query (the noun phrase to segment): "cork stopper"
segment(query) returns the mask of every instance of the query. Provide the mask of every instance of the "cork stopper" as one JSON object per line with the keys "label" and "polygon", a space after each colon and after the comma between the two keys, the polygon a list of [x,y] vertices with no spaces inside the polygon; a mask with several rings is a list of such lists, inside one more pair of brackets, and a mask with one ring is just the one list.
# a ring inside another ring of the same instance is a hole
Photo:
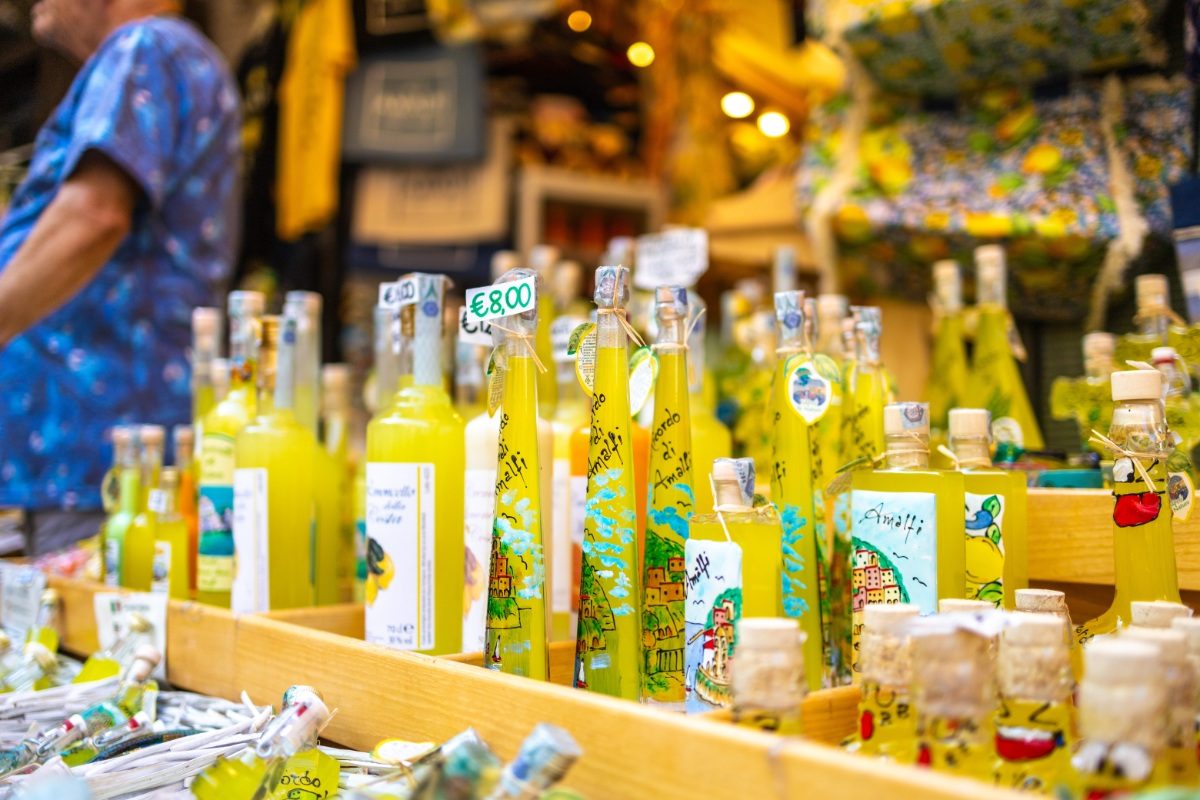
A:
{"label": "cork stopper", "polygon": [[165,427],[158,425],[142,425],[139,429],[139,438],[140,442],[143,447],[156,447],[161,448],[165,440]]}
{"label": "cork stopper", "polygon": [[1146,642],[1120,637],[1093,640],[1084,648],[1085,666],[1085,682],[1090,683],[1119,685],[1161,682],[1161,669],[1156,648]]}
{"label": "cork stopper", "polygon": [[970,438],[977,438],[990,439],[990,414],[986,409],[968,408],[955,408],[948,411],[948,425],[950,437],[963,439]]}
{"label": "cork stopper", "polygon": [[941,598],[938,602],[938,612],[943,614],[952,613],[990,613],[996,610],[995,605],[991,602],[979,600],[958,598]]}
{"label": "cork stopper", "polygon": [[265,309],[265,297],[262,292],[239,290],[230,293],[228,299],[228,307],[230,316],[261,316]]}
{"label": "cork stopper", "polygon": [[1139,313],[1145,311],[1169,306],[1169,287],[1167,276],[1163,274],[1144,274],[1136,277],[1135,284],[1136,305]]}
{"label": "cork stopper", "polygon": [[904,437],[914,434],[927,437],[929,433],[929,403],[902,402],[887,405],[884,409],[884,431],[886,436],[893,437]]}
{"label": "cork stopper", "polygon": [[34,661],[43,672],[49,672],[53,670],[57,667],[57,660],[55,655],[41,643],[34,641],[26,644],[24,648],[25,659]]}
{"label": "cork stopper", "polygon": [[907,692],[912,673],[911,627],[919,620],[919,607],[911,604],[870,604],[863,609],[863,629],[861,634],[858,667],[864,679],[902,691]]}
{"label": "cork stopper", "polygon": [[1065,621],[1060,617],[1050,614],[1015,611],[1007,615],[1006,624],[1001,636],[1002,643],[1020,646],[1061,646],[1065,643],[1064,635]]}
{"label": "cork stopper", "polygon": [[126,621],[130,631],[138,634],[150,632],[153,627],[149,620],[141,614],[136,612],[129,612]]}
{"label": "cork stopper", "polygon": [[1139,627],[1134,626],[1123,629],[1118,637],[1125,640],[1147,643],[1157,649],[1161,661],[1164,665],[1169,663],[1181,664],[1187,655],[1187,637],[1184,632],[1166,627]]}
{"label": "cork stopper", "polygon": [[599,309],[624,309],[629,302],[630,290],[630,271],[628,267],[622,266],[602,266],[597,268],[595,278],[596,283],[594,295],[594,302]]}
{"label": "cork stopper", "polygon": [[934,263],[933,268],[933,276],[935,296],[939,310],[944,313],[952,313],[961,310],[962,304],[962,281],[960,268],[958,262],[953,260],[941,260]]}
{"label": "cork stopper", "polygon": [[1195,724],[1196,679],[1188,658],[1188,637],[1183,631],[1167,628],[1128,627],[1121,631],[1118,639],[1148,644],[1156,649],[1166,693],[1166,714],[1168,722],[1169,739],[1191,737]]}
{"label": "cork stopper", "polygon": [[924,621],[912,631],[914,697],[920,714],[928,716],[955,719],[981,719],[990,709],[993,700],[994,674],[991,640],[964,627],[935,618]]}
{"label": "cork stopper", "polygon": [[208,307],[193,308],[191,319],[194,346],[198,354],[212,355],[218,348],[218,344],[221,328],[221,313],[219,309]]}
{"label": "cork stopper", "polygon": [[1092,332],[1085,335],[1082,340],[1083,353],[1085,358],[1102,357],[1106,356],[1111,357],[1115,352],[1116,338],[1113,334],[1105,332]]}
{"label": "cork stopper", "polygon": [[1162,393],[1163,374],[1155,369],[1147,369],[1114,371],[1111,376],[1111,390],[1113,402],[1134,401],[1148,401],[1161,399]]}
{"label": "cork stopper", "polygon": [[1015,607],[1017,611],[1051,614],[1066,613],[1068,609],[1065,594],[1057,590],[1029,588],[1015,590]]}
{"label": "cork stopper", "polygon": [[1006,287],[1007,281],[1005,251],[1001,245],[984,245],[975,249],[974,254],[976,268],[977,300],[981,304],[1007,305]]}
{"label": "cork stopper", "polygon": [[863,621],[865,630],[876,631],[886,631],[894,633],[906,630],[908,623],[912,620],[920,616],[920,609],[916,604],[894,603],[878,603],[865,606],[863,610]]}
{"label": "cork stopper", "polygon": [[1192,609],[1182,604],[1164,601],[1131,601],[1131,624],[1134,626],[1152,628],[1171,628],[1173,619],[1180,618],[1188,618],[1192,616]]}
{"label": "cork stopper", "polygon": [[1190,617],[1176,617],[1171,620],[1171,628],[1183,632],[1187,638],[1187,644],[1190,655],[1195,658],[1200,658],[1200,618]]}
{"label": "cork stopper", "polygon": [[799,620],[791,618],[777,618],[760,617],[756,618],[742,618],[736,622],[738,649],[744,648],[788,650],[799,647],[803,640],[803,635],[799,627]]}
{"label": "cork stopper", "polygon": [[147,680],[161,661],[161,653],[157,648],[151,645],[140,645],[135,652],[133,661],[128,672],[127,679],[139,682]]}
{"label": "cork stopper", "polygon": [[1067,623],[1060,616],[1023,612],[1015,612],[1007,616],[1007,624],[1001,635],[997,668],[999,688],[1004,696],[1017,699],[1048,701],[1065,701],[1072,688],[1070,653],[1066,640]]}
{"label": "cork stopper", "polygon": [[750,508],[752,505],[755,486],[754,460],[750,458],[718,458],[713,461],[712,477],[715,488],[716,506],[722,509]]}
{"label": "cork stopper", "polygon": [[490,272],[492,283],[502,275],[510,270],[520,266],[520,260],[518,256],[514,251],[508,250],[500,250],[495,252],[492,256],[490,264]]}

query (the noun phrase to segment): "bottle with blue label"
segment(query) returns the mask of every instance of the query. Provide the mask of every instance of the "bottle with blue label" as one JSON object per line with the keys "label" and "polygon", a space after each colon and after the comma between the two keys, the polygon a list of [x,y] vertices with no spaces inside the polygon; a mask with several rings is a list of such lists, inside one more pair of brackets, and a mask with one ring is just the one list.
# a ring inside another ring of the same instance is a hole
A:
{"label": "bottle with blue label", "polygon": [[936,613],[939,598],[962,598],[965,594],[964,509],[965,497],[963,476],[959,473],[936,470],[929,468],[929,411],[927,403],[893,403],[884,408],[885,461],[881,469],[857,471],[853,474],[850,505],[853,553],[850,565],[851,604],[854,644],[852,652],[857,654],[863,609],[871,603],[913,603],[924,614]]}

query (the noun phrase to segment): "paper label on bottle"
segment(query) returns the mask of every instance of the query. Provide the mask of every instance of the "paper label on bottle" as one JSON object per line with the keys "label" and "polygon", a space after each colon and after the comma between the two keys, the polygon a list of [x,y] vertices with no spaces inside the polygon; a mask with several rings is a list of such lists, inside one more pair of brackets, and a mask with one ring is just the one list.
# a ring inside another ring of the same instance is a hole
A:
{"label": "paper label on bottle", "polygon": [[169,580],[172,548],[170,543],[162,540],[155,541],[152,563],[152,573],[151,592],[169,594],[170,588]]}
{"label": "paper label on bottle", "polygon": [[815,364],[808,360],[795,366],[787,377],[788,397],[793,408],[810,426],[824,417],[830,406],[834,392],[829,381],[819,374]]}
{"label": "paper label on bottle", "polygon": [[691,714],[731,705],[729,685],[734,649],[736,623],[742,613],[742,548],[735,542],[689,539],[685,544],[685,561],[687,600],[685,608],[685,664],[686,710]]}
{"label": "paper label on bottle", "polygon": [[652,291],[659,286],[673,286],[692,287],[708,268],[708,235],[706,230],[699,228],[685,228],[681,227],[654,234],[643,235],[637,238],[636,265],[633,276],[633,283],[636,288]]}
{"label": "paper label on bottle", "polygon": [[526,312],[534,308],[537,300],[536,285],[536,277],[531,275],[527,278],[466,290],[464,307],[470,320],[476,322],[502,318]]}
{"label": "paper label on bottle", "polygon": [[568,482],[569,522],[568,532],[570,545],[570,579],[571,593],[569,599],[572,611],[578,611],[580,580],[580,568],[582,557],[582,545],[584,537],[587,493],[587,475],[571,475]]}
{"label": "paper label on bottle", "polygon": [[197,590],[201,592],[224,593],[231,591],[234,570],[233,511],[234,498],[235,438],[223,434],[209,433],[204,436],[202,454],[200,460],[200,484],[197,510],[199,534],[197,566]]}
{"label": "paper label on bottle", "polygon": [[1184,523],[1189,519],[1192,509],[1195,488],[1189,475],[1185,472],[1173,472],[1168,474],[1167,485],[1168,496],[1173,518]]}
{"label": "paper label on bottle", "polygon": [[103,554],[105,567],[104,583],[109,586],[116,587],[120,585],[120,561],[122,545],[122,541],[107,535],[104,540],[104,550]]}
{"label": "paper label on bottle", "polygon": [[404,650],[425,650],[435,647],[434,606],[436,508],[435,503],[435,465],[431,463],[368,463],[366,471],[366,514],[368,545],[368,572],[366,592],[366,640]]}
{"label": "paper label on bottle", "polygon": [[466,560],[465,579],[465,598],[466,602],[462,638],[463,652],[480,652],[484,649],[489,576],[494,510],[496,470],[487,468],[473,468],[465,470],[465,556]]}
{"label": "paper label on bottle", "polygon": [[147,503],[148,510],[157,514],[166,513],[168,504],[167,502],[169,496],[167,491],[160,489],[152,489],[149,493]]}
{"label": "paper label on bottle", "polygon": [[1010,443],[1023,449],[1025,442],[1024,434],[1019,422],[1014,417],[1000,417],[991,421],[991,432],[993,441],[997,443]]}
{"label": "paper label on bottle", "polygon": [[658,362],[650,347],[641,347],[636,350],[630,358],[629,370],[630,416],[635,416],[642,410],[653,392],[658,371]]}
{"label": "paper label on bottle", "polygon": [[[577,379],[587,395],[591,396],[593,389],[598,338],[595,324],[589,323],[576,331],[585,330],[576,342],[574,355]],[[572,339],[576,340],[576,333],[572,333]]]}
{"label": "paper label on bottle", "polygon": [[571,609],[571,553],[572,549],[571,530],[570,464],[568,459],[554,459],[552,470],[552,507],[551,592],[553,613],[569,613]]}
{"label": "paper label on bottle", "polygon": [[135,613],[140,615],[152,625],[151,637],[153,644],[159,651],[161,659],[153,674],[156,679],[165,680],[167,665],[167,617],[168,595],[160,592],[98,592],[93,597],[97,639],[101,648],[109,648],[119,639],[125,637],[129,632],[130,614]]}
{"label": "paper label on bottle", "polygon": [[490,347],[494,344],[491,324],[485,320],[472,320],[465,305],[460,309],[458,335],[458,341],[466,344]]}
{"label": "paper label on bottle", "polygon": [[233,535],[235,550],[235,567],[232,586],[231,607],[233,611],[243,613],[258,613],[270,610],[269,577],[268,500],[268,471],[263,468],[243,468],[235,470],[234,493]]}
{"label": "paper label on bottle", "polygon": [[983,494],[968,492],[964,494],[965,504],[965,522],[967,541],[965,558],[967,599],[987,600],[1000,608],[1003,603],[1003,572],[1005,553],[1004,541],[1006,498],[1005,494],[995,493]]}
{"label": "paper label on bottle", "polygon": [[24,641],[26,632],[35,624],[41,597],[46,587],[46,579],[41,570],[34,567],[5,564],[0,564],[0,622],[12,641],[17,642]]}
{"label": "paper label on bottle", "polygon": [[936,494],[920,492],[893,492],[856,489],[851,492],[851,512],[854,550],[852,568],[852,609],[858,616],[865,605],[875,603],[911,603],[917,605],[923,615],[937,612],[937,543]]}

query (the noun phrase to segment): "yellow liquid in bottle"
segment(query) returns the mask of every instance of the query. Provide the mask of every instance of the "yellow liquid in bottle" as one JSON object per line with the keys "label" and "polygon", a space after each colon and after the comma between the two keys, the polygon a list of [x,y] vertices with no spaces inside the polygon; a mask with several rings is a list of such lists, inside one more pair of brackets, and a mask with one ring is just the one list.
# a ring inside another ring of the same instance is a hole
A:
{"label": "yellow liquid in bottle", "polygon": [[841,425],[841,435],[843,450],[842,461],[848,463],[859,458],[876,456],[884,452],[883,408],[894,401],[894,390],[890,376],[882,367],[871,368],[859,364],[851,374],[849,387],[845,396],[851,401],[844,404]]}
{"label": "yellow liquid in bottle", "polygon": [[851,749],[864,754],[883,758],[899,763],[913,763],[916,758],[916,711],[909,696],[909,687],[883,686],[873,681],[864,680],[861,685],[862,693],[858,713],[858,727],[857,736],[847,744]]}
{"label": "yellow liquid in bottle", "polygon": [[926,396],[930,406],[931,456],[937,466],[947,468],[953,467],[937,450],[937,445],[948,445],[948,414],[951,409],[963,406],[968,393],[968,366],[963,341],[963,330],[961,314],[956,313],[944,313],[938,321],[932,352],[930,378],[926,388]]}
{"label": "yellow liquid in bottle", "polygon": [[1066,784],[1073,774],[1070,758],[1075,744],[1073,710],[1069,703],[1001,698],[994,716],[997,756],[993,779],[997,786],[1015,790],[1047,793]]}
{"label": "yellow liquid in bottle", "polygon": [[123,467],[119,473],[120,497],[118,510],[107,519],[104,528],[104,551],[102,555],[104,562],[104,582],[111,586],[121,585],[121,562],[124,546],[124,537],[137,514],[141,490],[140,468]]}
{"label": "yellow liquid in bottle", "polygon": [[983,305],[980,309],[973,368],[969,385],[968,403],[973,407],[986,408],[991,414],[993,428],[999,441],[1010,435],[1018,437],[1015,442],[1027,450],[1040,450],[1045,446],[1010,345],[1008,334],[1009,317],[1007,309],[997,305]]}
{"label": "yellow liquid in bottle", "polygon": [[315,601],[317,605],[328,605],[338,603],[341,599],[340,577],[343,546],[343,501],[345,489],[345,449],[344,442],[332,452],[322,448],[317,451],[317,516],[314,571],[315,575]]}
{"label": "yellow liquid in bottle", "polygon": [[[691,436],[693,463],[699,466],[701,472],[710,468],[716,458],[729,458],[732,454],[732,436],[728,428],[716,418],[711,405],[704,400],[702,393],[691,393],[690,398]],[[704,479],[694,487],[696,509],[697,513],[712,513],[714,502],[711,487]]]}
{"label": "yellow liquid in bottle", "polygon": [[1010,610],[1015,607],[1015,591],[1028,586],[1027,505],[1027,489],[1023,473],[986,469],[964,469],[967,513],[966,518],[966,598],[984,600]]}
{"label": "yellow liquid in bottle", "polygon": [[232,524],[234,471],[236,467],[236,438],[254,416],[257,406],[252,369],[248,381],[242,381],[206,416],[203,427],[203,438],[199,461],[199,551],[197,561],[197,587],[196,598],[199,602],[226,607],[230,606],[234,567]]}
{"label": "yellow liquid in bottle", "polygon": [[546,560],[543,545],[536,408],[536,369],[531,357],[508,352],[501,410],[492,545],[486,619],[485,666],[509,673],[548,681],[546,621]]}
{"label": "yellow liquid in bottle", "polygon": [[[571,442],[575,431],[588,424],[589,410],[577,388],[561,386],[559,400],[552,423],[553,443],[553,549],[553,596],[557,600],[553,603],[551,637],[553,641],[569,640],[574,636],[572,607],[577,600],[577,589],[574,585],[578,576],[577,560],[574,556],[575,546],[571,532],[574,527],[582,528],[582,520],[572,520],[571,487]],[[586,463],[581,473],[586,483]],[[570,380],[574,381],[574,368],[572,363]]]}
{"label": "yellow liquid in bottle", "polygon": [[154,555],[152,569],[152,591],[166,591],[171,599],[185,600],[189,598],[189,567],[188,562],[189,542],[187,524],[181,517],[170,520],[159,520],[154,527]]}
{"label": "yellow liquid in bottle", "polygon": [[716,513],[692,516],[689,539],[726,542],[725,529],[729,531],[729,540],[740,546],[742,553],[742,617],[777,617],[782,615],[783,534],[780,519],[766,506],[764,510],[722,512],[724,527]]}
{"label": "yellow liquid in bottle", "polygon": [[122,561],[122,586],[137,591],[150,591],[152,581],[156,519],[156,515],[148,510],[142,510],[135,518],[126,532],[124,537]]}

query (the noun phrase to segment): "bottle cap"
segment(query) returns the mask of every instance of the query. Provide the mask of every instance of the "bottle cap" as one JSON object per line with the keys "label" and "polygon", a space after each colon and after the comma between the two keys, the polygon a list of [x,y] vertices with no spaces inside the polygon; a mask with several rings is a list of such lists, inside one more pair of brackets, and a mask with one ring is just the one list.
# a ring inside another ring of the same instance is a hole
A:
{"label": "bottle cap", "polygon": [[1103,683],[1155,682],[1161,680],[1161,669],[1157,649],[1147,643],[1125,638],[1106,637],[1092,640],[1084,650],[1085,667],[1084,671],[1085,681],[1095,681]]}
{"label": "bottle cap", "polygon": [[884,409],[884,431],[886,436],[901,436],[911,433],[929,435],[929,403],[902,402],[887,405]]}
{"label": "bottle cap", "polygon": [[288,291],[285,296],[285,301],[284,305],[285,309],[291,307],[302,311],[309,315],[319,315],[322,307],[322,297],[319,293],[307,291]]}
{"label": "bottle cap", "polygon": [[867,604],[863,610],[863,622],[865,630],[873,632],[897,632],[903,629],[913,620],[918,618],[920,614],[920,608],[914,604],[888,603]]}
{"label": "bottle cap", "polygon": [[230,293],[228,299],[229,315],[234,316],[258,316],[263,314],[265,307],[265,297],[262,292],[239,290]]}
{"label": "bottle cap", "polygon": [[1135,277],[1135,289],[1136,305],[1139,310],[1169,306],[1169,287],[1167,276],[1163,274],[1145,274]]}
{"label": "bottle cap", "polygon": [[172,430],[172,436],[177,450],[182,446],[191,447],[194,443],[194,429],[189,425],[175,425]]}
{"label": "bottle cap", "polygon": [[193,335],[196,339],[214,340],[220,335],[221,319],[220,309],[208,307],[198,307],[193,309],[191,318]]}
{"label": "bottle cap", "polygon": [[974,252],[974,257],[979,280],[990,278],[992,273],[999,270],[1002,274],[1005,269],[1005,250],[1001,245],[991,244],[977,247]]}
{"label": "bottle cap", "polygon": [[499,250],[492,255],[490,267],[491,279],[494,282],[502,275],[512,269],[517,268],[520,264],[520,260],[518,256],[514,251],[508,250]]}
{"label": "bottle cap", "polygon": [[1151,362],[1156,365],[1163,363],[1173,364],[1177,357],[1177,353],[1174,347],[1163,346],[1153,348],[1151,352]]}
{"label": "bottle cap", "polygon": [[341,392],[349,387],[350,379],[350,365],[342,363],[330,363],[322,366],[321,373],[322,386],[326,392]]}
{"label": "bottle cap", "polygon": [[1175,618],[1192,616],[1192,609],[1182,604],[1164,601],[1131,601],[1131,624],[1134,626],[1152,628],[1169,628]]}
{"label": "bottle cap", "polygon": [[125,447],[132,443],[133,439],[133,431],[129,426],[119,425],[113,427],[111,435],[114,447]]}
{"label": "bottle cap", "polygon": [[1162,395],[1163,374],[1156,369],[1142,370],[1125,370],[1113,372],[1111,376],[1111,388],[1112,398],[1114,402],[1144,400],[1160,400]]}
{"label": "bottle cap", "polygon": [[775,318],[780,329],[780,341],[794,341],[798,339],[805,323],[805,313],[804,308],[805,294],[802,290],[776,292],[774,298]]}
{"label": "bottle cap", "polygon": [[962,304],[962,283],[960,267],[956,260],[941,260],[934,263],[933,268],[933,275],[935,295],[942,310],[947,311],[958,311]]}
{"label": "bottle cap", "polygon": [[1152,628],[1132,626],[1121,630],[1118,638],[1130,641],[1143,642],[1157,648],[1161,662],[1167,665],[1182,663],[1186,657],[1188,646],[1186,634],[1182,631],[1171,628]]}
{"label": "bottle cap", "polygon": [[139,439],[143,447],[148,446],[161,446],[165,439],[165,430],[163,426],[157,425],[142,425],[139,429]]}
{"label": "bottle cap", "polygon": [[845,317],[848,312],[849,304],[848,298],[844,295],[838,294],[818,294],[817,299],[818,314],[822,319],[829,320],[840,320]]}
{"label": "bottle cap", "polygon": [[955,408],[948,411],[948,426],[950,438],[979,438],[990,439],[990,414],[986,409],[966,408]]}
{"label": "bottle cap", "polygon": [[141,645],[135,651],[133,660],[128,671],[127,679],[139,682],[147,680],[161,661],[161,653],[156,647],[149,645]]}
{"label": "bottle cap", "polygon": [[1200,657],[1200,618],[1194,617],[1177,617],[1171,620],[1171,628],[1183,632],[1187,638],[1189,652],[1194,657]]}
{"label": "bottle cap", "polygon": [[1057,615],[1016,611],[1007,615],[1006,626],[1001,633],[1004,643],[1019,646],[1065,646],[1065,637],[1066,621]]}
{"label": "bottle cap", "polygon": [[752,617],[739,619],[736,624],[738,647],[765,648],[783,650],[799,647],[802,641],[798,619],[787,618]]}
{"label": "bottle cap", "polygon": [[547,281],[553,269],[560,259],[560,249],[554,246],[545,244],[541,244],[533,246],[529,253],[529,266]]}
{"label": "bottle cap", "polygon": [[1030,588],[1026,589],[1017,589],[1015,593],[1015,608],[1019,611],[1038,613],[1061,613],[1067,611],[1065,594],[1057,590]]}
{"label": "bottle cap", "polygon": [[624,309],[628,304],[630,293],[630,271],[628,267],[622,266],[601,266],[597,268],[595,277],[596,283],[594,295],[595,305],[600,309]]}
{"label": "bottle cap", "polygon": [[995,604],[987,601],[959,598],[941,598],[938,602],[938,612],[942,614],[957,613],[969,613],[992,612],[996,610]]}
{"label": "bottle cap", "polygon": [[24,648],[24,652],[26,659],[35,661],[41,669],[45,672],[55,669],[57,665],[57,661],[56,657],[52,652],[39,642],[34,641],[26,644]]}
{"label": "bottle cap", "polygon": [[1084,335],[1082,342],[1084,358],[1107,355],[1112,356],[1115,352],[1116,338],[1113,334],[1105,332],[1094,332]]}
{"label": "bottle cap", "polygon": [[666,286],[660,286],[655,289],[655,310],[657,318],[661,323],[671,320],[688,319],[688,295],[686,287]]}
{"label": "bottle cap", "polygon": [[748,507],[752,505],[755,486],[755,471],[753,458],[718,458],[713,461],[712,475],[713,481],[716,485],[716,506]]}

